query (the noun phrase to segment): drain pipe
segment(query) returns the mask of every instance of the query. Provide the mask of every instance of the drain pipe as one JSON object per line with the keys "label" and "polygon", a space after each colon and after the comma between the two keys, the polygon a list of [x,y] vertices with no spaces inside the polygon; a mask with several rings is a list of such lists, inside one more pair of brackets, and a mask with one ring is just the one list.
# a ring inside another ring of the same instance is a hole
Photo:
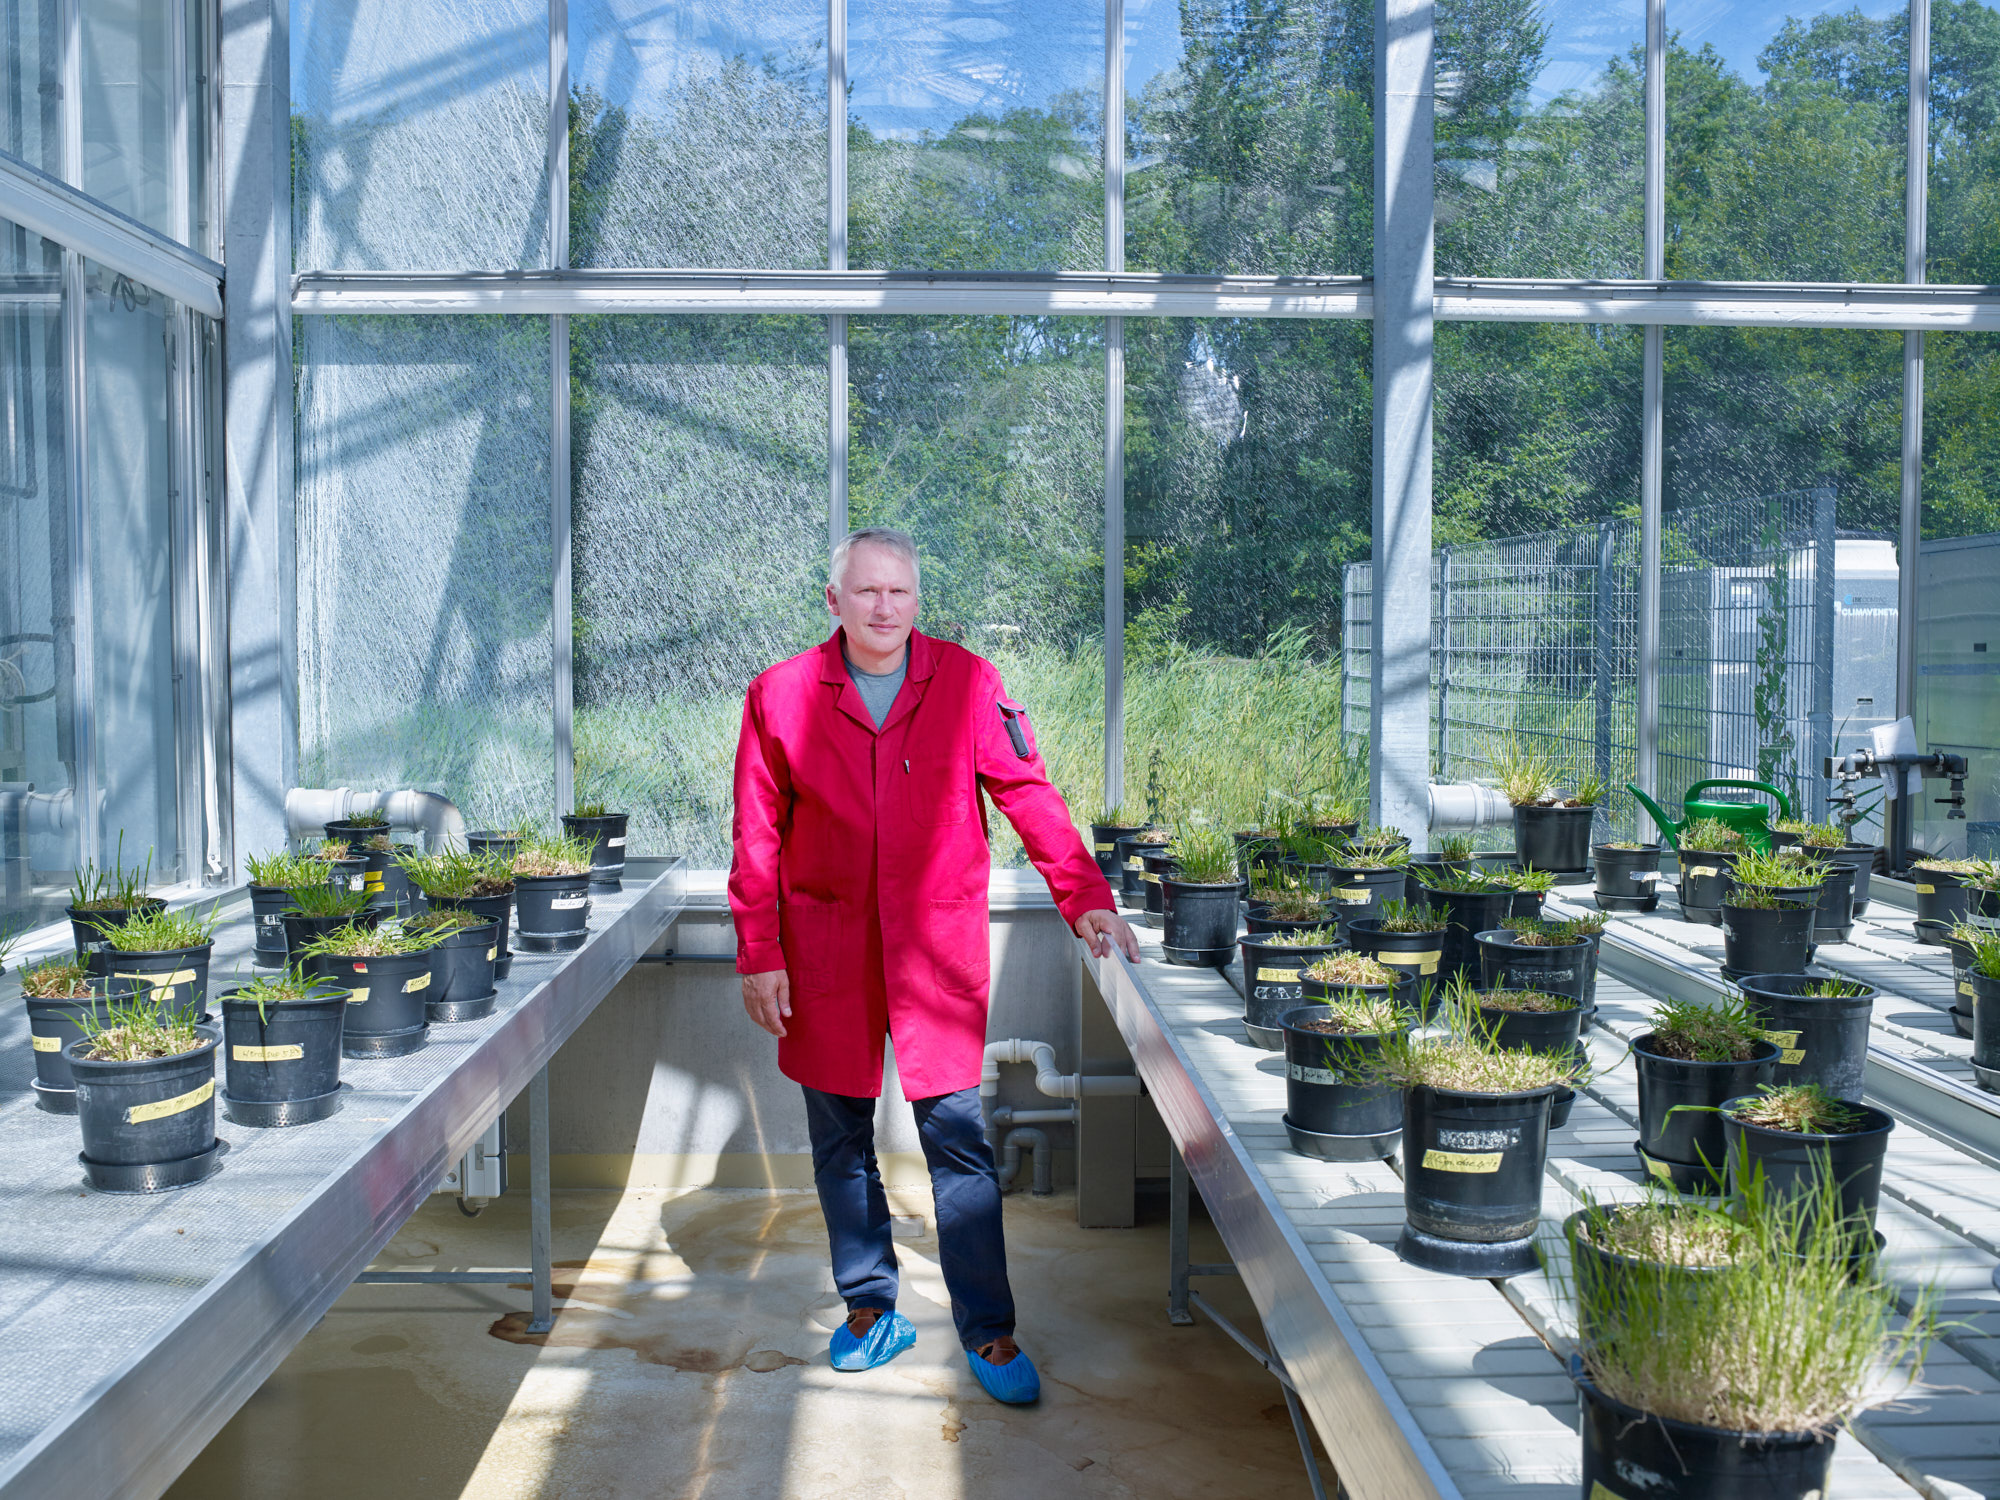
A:
{"label": "drain pipe", "polygon": [[1429,826],[1431,830],[1469,830],[1511,824],[1512,807],[1498,790],[1467,783],[1453,784],[1433,784],[1429,786]]}
{"label": "drain pipe", "polygon": [[1052,1158],[1046,1131],[1033,1126],[1015,1126],[1006,1133],[1001,1163],[998,1170],[998,1183],[1003,1191],[1011,1186],[1019,1173],[1022,1143],[1027,1142],[1032,1150],[1032,1196],[1047,1196],[1052,1194]]}
{"label": "drain pipe", "polygon": [[984,1051],[979,1092],[983,1101],[997,1097],[1001,1063],[1032,1064],[1036,1070],[1036,1088],[1048,1097],[1074,1099],[1086,1094],[1093,1096],[1137,1096],[1143,1091],[1137,1075],[1101,1075],[1061,1074],[1057,1072],[1053,1046],[1046,1042],[1017,1039],[987,1043]]}
{"label": "drain pipe", "polygon": [[285,805],[289,834],[298,839],[321,837],[325,823],[343,820],[365,812],[383,812],[392,826],[424,833],[427,853],[456,852],[467,849],[465,819],[452,802],[438,794],[410,789],[387,792],[296,788],[287,793]]}

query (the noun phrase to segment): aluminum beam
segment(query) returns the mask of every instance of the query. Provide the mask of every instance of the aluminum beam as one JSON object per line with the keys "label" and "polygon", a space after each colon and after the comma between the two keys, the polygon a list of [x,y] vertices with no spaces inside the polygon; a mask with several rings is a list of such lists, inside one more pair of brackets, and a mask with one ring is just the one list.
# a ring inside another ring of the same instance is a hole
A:
{"label": "aluminum beam", "polygon": [[[1663,328],[1656,322],[1644,327],[1642,352],[1640,548],[1636,630],[1634,782],[1641,790],[1656,796],[1660,702],[1660,666],[1663,476]],[[1643,276],[1652,283],[1664,282],[1665,108],[1666,0],[1647,0],[1644,91]]]}
{"label": "aluminum beam", "polygon": [[[1924,349],[1923,331],[1906,331],[1903,342],[1903,407],[1898,559],[1898,633],[1896,659],[1895,713],[1899,717],[1915,715],[1918,574],[1922,532],[1922,497]],[[1928,114],[1930,95],[1930,0],[1910,0],[1906,169],[1905,280],[1914,285],[1924,283],[1927,267]]]}
{"label": "aluminum beam", "polygon": [[0,153],[0,216],[146,285],[210,317],[221,317],[224,309],[222,265],[192,251],[155,230],[100,203],[54,177],[9,156]]}

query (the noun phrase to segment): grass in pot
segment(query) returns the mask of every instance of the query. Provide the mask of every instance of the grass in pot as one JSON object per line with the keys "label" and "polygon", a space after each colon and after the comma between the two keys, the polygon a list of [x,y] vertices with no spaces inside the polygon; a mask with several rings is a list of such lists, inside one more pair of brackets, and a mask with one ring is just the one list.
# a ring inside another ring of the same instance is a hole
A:
{"label": "grass in pot", "polygon": [[347,1002],[341,1031],[341,1055],[356,1059],[399,1057],[424,1047],[428,1033],[427,992],[431,984],[430,950],[439,939],[436,931],[413,933],[394,927],[351,923],[314,938],[305,948],[305,957],[320,980],[345,992]]}
{"label": "grass in pot", "polygon": [[344,840],[325,839],[306,852],[306,858],[320,862],[326,873],[325,878],[330,885],[372,898],[374,894],[367,889],[368,859],[359,847]]}
{"label": "grass in pot", "polygon": [[461,1022],[490,1015],[497,1002],[495,975],[498,956],[498,919],[468,911],[440,909],[420,914],[404,922],[405,933],[436,934],[438,940],[430,950],[432,983],[426,998],[427,1019],[434,1023]]}
{"label": "grass in pot", "polygon": [[1512,892],[1507,918],[1536,919],[1540,917],[1546,896],[1553,887],[1556,877],[1552,871],[1533,870],[1509,866],[1490,866],[1482,868],[1488,879]]}
{"label": "grass in pot", "polygon": [[1384,995],[1345,990],[1332,992],[1322,1004],[1295,1007],[1281,1017],[1287,1063],[1287,1110],[1284,1121],[1294,1151],[1335,1161],[1381,1160],[1393,1155],[1401,1139],[1402,1107],[1399,1087],[1379,1074],[1378,1059],[1383,1038],[1407,1034],[1415,1017]]}
{"label": "grass in pot", "polygon": [[69,1045],[66,1055],[73,1075],[85,1170],[93,1187],[105,1192],[148,1193],[196,1183],[214,1170],[220,1153],[214,1127],[215,1055],[220,1038],[216,1027],[199,1023],[192,1008],[166,1010],[137,995],[107,1000],[100,1016],[84,1017],[85,1036]]}
{"label": "grass in pot", "polygon": [[1163,953],[1168,962],[1180,965],[1221,968],[1235,951],[1238,914],[1238,881],[1233,844],[1228,835],[1217,828],[1197,827],[1180,832],[1172,846],[1177,864],[1176,872],[1161,877]]}
{"label": "grass in pot", "polygon": [[516,887],[509,867],[495,858],[461,851],[415,857],[404,862],[405,870],[432,910],[467,910],[498,921],[495,977],[506,980],[511,968],[510,934]]}
{"label": "grass in pot", "polygon": [[1561,771],[1546,748],[1511,735],[1500,736],[1489,745],[1488,756],[1496,783],[1513,808],[1516,856],[1523,867],[1560,873],[1582,873],[1588,866],[1592,828],[1598,804],[1604,799],[1606,789],[1602,778],[1591,772],[1578,777],[1570,791],[1561,790]]}
{"label": "grass in pot", "polygon": [[88,966],[105,977],[108,996],[136,995],[155,1007],[173,1011],[188,1009],[198,1018],[205,1018],[208,974],[219,908],[212,908],[205,916],[191,911],[159,911],[135,913],[119,924],[102,926],[103,943],[89,953]]}
{"label": "grass in pot", "polygon": [[82,961],[72,958],[52,958],[21,971],[20,988],[28,1018],[35,1075],[31,1082],[41,1108],[50,1113],[74,1114],[77,1108],[67,1048],[88,1034],[88,1021],[102,1022],[105,1002],[101,982]]}
{"label": "grass in pot", "polygon": [[[1698,1302],[1705,1283],[1720,1271],[1737,1264],[1753,1251],[1745,1223],[1718,1207],[1681,1200],[1677,1195],[1657,1188],[1653,1196],[1637,1202],[1607,1205],[1588,1203],[1564,1222],[1564,1239],[1570,1253],[1568,1275],[1576,1282],[1577,1345],[1584,1349],[1639,1336],[1643,1318],[1650,1313],[1651,1290],[1672,1287],[1683,1297]],[[1626,1294],[1626,1283],[1633,1278],[1651,1284],[1636,1297]],[[1557,1271],[1551,1277],[1561,1287],[1565,1278]]]}
{"label": "grass in pot", "polygon": [[1874,1107],[1839,1098],[1816,1084],[1763,1086],[1755,1093],[1727,1101],[1721,1107],[1729,1188],[1739,1199],[1765,1197],[1772,1201],[1804,1204],[1803,1231],[1839,1231],[1853,1260],[1868,1258],[1880,1242],[1873,1232],[1892,1118]]}
{"label": "grass in pot", "polygon": [[1350,947],[1361,954],[1415,975],[1418,981],[1416,1003],[1424,1019],[1432,1017],[1442,992],[1442,980],[1438,978],[1447,923],[1445,910],[1420,903],[1387,902],[1371,917],[1354,919],[1348,924],[1347,937]]}
{"label": "grass in pot", "polygon": [[1747,974],[1801,972],[1811,959],[1816,911],[1818,865],[1760,851],[1749,851],[1736,860],[1722,908],[1723,973],[1732,980]]}
{"label": "grass in pot", "polygon": [[1794,877],[1812,886],[1815,905],[1813,940],[1815,944],[1846,942],[1852,934],[1854,873],[1851,867],[1834,862],[1815,851],[1801,846],[1774,852],[1797,873]]}
{"label": "grass in pot", "polygon": [[381,921],[384,913],[373,907],[366,893],[320,884],[291,891],[291,903],[279,914],[286,940],[286,967],[294,967],[305,961],[305,949],[313,940],[349,923],[371,926]]}
{"label": "grass in pot", "polygon": [[224,1046],[224,1105],[232,1121],[254,1127],[281,1128],[326,1118],[338,1108],[339,1074],[347,990],[301,968],[291,968],[223,993],[219,998]]}
{"label": "grass in pot", "polygon": [[564,836],[585,841],[591,845],[591,883],[602,887],[616,888],[621,885],[625,868],[629,813],[613,812],[603,802],[582,803],[561,819]]}
{"label": "grass in pot", "polygon": [[1961,887],[1969,899],[1968,925],[1991,928],[2000,928],[2000,865],[1988,860],[1983,869],[1968,873],[1961,877]]}
{"label": "grass in pot", "polygon": [[[1643,1475],[1646,1500],[1711,1500],[1718,1496],[1814,1500],[1828,1492],[1837,1433],[1894,1371],[1914,1382],[1937,1326],[1934,1294],[1920,1292],[1906,1320],[1895,1285],[1849,1265],[1842,1235],[1815,1229],[1796,1203],[1751,1204],[1728,1220],[1690,1218],[1686,1207],[1667,1207],[1669,1234],[1649,1233],[1633,1252],[1599,1266],[1582,1257],[1559,1283],[1581,1329],[1589,1329],[1570,1365],[1581,1399],[1582,1492],[1591,1495],[1634,1495],[1632,1476]],[[1611,1247],[1620,1245],[1615,1226],[1605,1236]]]}
{"label": "grass in pot", "polygon": [[1118,840],[1133,835],[1148,825],[1147,820],[1133,814],[1121,804],[1104,809],[1090,826],[1093,854],[1099,869],[1108,881],[1116,882],[1120,866]]}
{"label": "grass in pot", "polygon": [[150,879],[150,854],[144,867],[125,868],[122,863],[122,832],[113,865],[108,871],[86,861],[73,883],[65,913],[71,922],[75,951],[80,958],[103,941],[100,926],[121,923],[130,916],[164,910],[167,904],[164,899],[144,894]]}
{"label": "grass in pot", "polygon": [[1244,869],[1254,871],[1265,864],[1275,866],[1278,846],[1282,834],[1276,827],[1259,827],[1234,831],[1231,836],[1237,855],[1239,865]]}
{"label": "grass in pot", "polygon": [[1774,825],[1771,842],[1774,850],[1788,845],[1809,851],[1816,857],[1853,871],[1851,916],[1857,917],[1865,914],[1870,896],[1870,880],[1877,846],[1852,842],[1849,830],[1836,821],[1821,823],[1799,820],[1781,820]]}
{"label": "grass in pot", "polygon": [[287,851],[249,856],[245,863],[250,878],[249,891],[252,909],[254,965],[263,968],[284,968],[290,963],[282,915],[293,903],[293,892],[327,885],[325,864]]}
{"label": "grass in pot", "polygon": [[1404,969],[1395,968],[1357,953],[1342,951],[1325,954],[1305,970],[1302,977],[1303,999],[1309,1003],[1326,1003],[1337,996],[1357,994],[1390,1002],[1413,1013],[1417,1012],[1418,983],[1416,977]]}
{"label": "grass in pot", "polygon": [[1945,945],[1951,955],[1953,970],[1953,1000],[1950,1014],[1957,1034],[1969,1039],[1974,1033],[1976,991],[1969,975],[1977,934],[1985,930],[1966,923],[1955,928],[1946,936]]}
{"label": "grass in pot", "polygon": [[515,885],[516,939],[523,950],[533,952],[565,952],[581,948],[588,935],[592,873],[592,847],[583,839],[537,836],[523,842],[510,864]]}
{"label": "grass in pot", "polygon": [[1927,858],[1913,862],[1910,875],[1916,898],[1918,940],[1935,946],[1942,945],[1944,935],[1970,915],[1972,896],[1964,887],[1965,877],[1988,874],[1995,868],[1991,860]]}
{"label": "grass in pot", "polygon": [[1782,1049],[1771,1079],[1776,1085],[1817,1084],[1839,1098],[1858,1099],[1862,1097],[1872,1006],[1878,991],[1865,983],[1827,975],[1797,972],[1743,975],[1736,981],[1752,1014],[1756,1016],[1766,1039]]}
{"label": "grass in pot", "polygon": [[1987,929],[1963,929],[1968,955],[1965,977],[1973,992],[1972,1063],[1980,1086],[1990,1092],[2000,1092],[2000,934]]}
{"label": "grass in pot", "polygon": [[1475,863],[1474,840],[1468,835],[1446,835],[1439,839],[1437,849],[1427,855],[1411,857],[1406,867],[1405,900],[1413,904],[1423,900],[1422,882],[1432,875],[1471,868]]}
{"label": "grass in pot", "polygon": [[1595,875],[1594,900],[1600,909],[1606,911],[1651,912],[1659,905],[1659,862],[1661,847],[1657,844],[1620,841],[1596,845],[1591,851]]}
{"label": "grass in pot", "polygon": [[1480,956],[1475,934],[1497,928],[1512,912],[1514,890],[1488,872],[1471,867],[1425,875],[1422,886],[1424,903],[1446,912],[1446,929],[1439,973],[1447,980],[1461,975],[1475,982],[1480,972]]}
{"label": "grass in pot", "polygon": [[1349,845],[1330,871],[1328,893],[1344,941],[1350,921],[1374,916],[1385,904],[1405,900],[1409,854],[1407,844],[1391,842],[1382,830],[1369,830],[1375,837]]}
{"label": "grass in pot", "polygon": [[1749,849],[1741,833],[1717,819],[1694,819],[1684,826],[1677,837],[1679,903],[1684,920],[1710,926],[1722,924],[1721,904],[1734,862]]}
{"label": "grass in pot", "polygon": [[1281,884],[1251,886],[1245,930],[1253,934],[1263,934],[1317,929],[1337,920],[1324,897],[1294,880],[1285,879]]}
{"label": "grass in pot", "polygon": [[1302,1003],[1302,972],[1322,956],[1340,947],[1337,931],[1330,925],[1300,930],[1247,935],[1241,941],[1245,1032],[1253,1044],[1273,1052],[1283,1047],[1282,1016]]}
{"label": "grass in pot", "polygon": [[1537,990],[1574,999],[1580,1009],[1586,1004],[1593,940],[1575,927],[1534,918],[1508,917],[1500,928],[1474,935],[1481,953],[1481,986],[1486,989],[1514,989]]}
{"label": "grass in pot", "polygon": [[536,831],[526,821],[510,829],[483,829],[470,831],[466,836],[468,852],[475,856],[488,856],[504,864],[509,863],[522,847],[536,836]]}
{"label": "grass in pot", "polygon": [[1723,1186],[1725,1145],[1718,1109],[1727,1100],[1751,1093],[1771,1081],[1781,1049],[1764,1035],[1762,1019],[1740,995],[1707,1003],[1680,999],[1662,1000],[1653,1013],[1652,1030],[1632,1042],[1638,1097],[1639,1134],[1634,1148],[1648,1174],[1684,1192],[1716,1193]]}
{"label": "grass in pot", "polygon": [[1461,986],[1445,1004],[1446,1029],[1383,1038],[1377,1066],[1381,1076],[1402,1087],[1405,1224],[1396,1248],[1405,1262],[1448,1274],[1493,1278],[1521,1274],[1538,1268],[1533,1236],[1539,1218],[1551,1105],[1559,1088],[1579,1086],[1587,1067],[1574,1050],[1502,1049],[1481,1024]]}
{"label": "grass in pot", "polygon": [[322,826],[325,839],[346,843],[359,847],[375,836],[387,836],[392,825],[385,811],[377,809],[355,813],[346,818],[330,821]]}

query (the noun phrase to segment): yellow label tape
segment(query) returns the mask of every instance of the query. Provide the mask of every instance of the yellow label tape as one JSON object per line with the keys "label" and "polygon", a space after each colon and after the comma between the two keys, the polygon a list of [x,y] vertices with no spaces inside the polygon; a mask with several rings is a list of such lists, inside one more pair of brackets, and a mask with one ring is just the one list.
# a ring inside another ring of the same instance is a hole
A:
{"label": "yellow label tape", "polygon": [[1421,952],[1381,952],[1374,955],[1381,963],[1402,967],[1417,967],[1422,975],[1434,974],[1441,959],[1441,949]]}
{"label": "yellow label tape", "polygon": [[1146,872],[1142,874],[1142,882],[1157,884],[1161,882],[1161,876],[1153,872]]}
{"label": "yellow label tape", "polygon": [[402,988],[404,993],[416,993],[429,987],[432,977],[431,973],[427,972],[405,982]]}
{"label": "yellow label tape", "polygon": [[177,1096],[152,1103],[128,1107],[126,1112],[128,1124],[136,1124],[169,1117],[194,1109],[212,1098],[216,1085],[212,1077],[195,1089]]}
{"label": "yellow label tape", "polygon": [[1801,1063],[1805,1055],[1804,1049],[1786,1049],[1781,1051],[1778,1061],[1784,1065],[1793,1066]]}
{"label": "yellow label tape", "polygon": [[1696,866],[1689,869],[1686,873],[1691,877],[1714,877],[1720,874],[1719,868],[1712,866]]}
{"label": "yellow label tape", "polygon": [[1299,981],[1301,971],[1295,970],[1259,967],[1256,972],[1256,978],[1258,982],[1290,983]]}
{"label": "yellow label tape", "polygon": [[1624,1497],[1611,1490],[1600,1481],[1593,1481],[1590,1494],[1587,1500],[1624,1500]]}
{"label": "yellow label tape", "polygon": [[1350,887],[1337,889],[1333,893],[1333,898],[1342,905],[1366,904],[1371,899],[1371,893],[1368,887]]}
{"label": "yellow label tape", "polygon": [[1138,870],[1142,868],[1141,859],[1137,856],[1129,856],[1126,861],[1123,868],[1130,870]]}
{"label": "yellow label tape", "polygon": [[370,991],[366,986],[359,988],[351,988],[347,991],[349,1003],[354,1004],[364,1003],[369,999]]}
{"label": "yellow label tape", "polygon": [[1915,887],[1916,893],[1921,894],[1928,895],[1936,893],[1936,887],[1932,884],[1919,883]]}
{"label": "yellow label tape", "polygon": [[1473,1153],[1426,1149],[1422,1164],[1426,1169],[1463,1174],[1497,1174],[1505,1153]]}
{"label": "yellow label tape", "polygon": [[182,970],[169,973],[152,972],[146,973],[115,973],[114,978],[141,981],[155,989],[186,983],[193,983],[198,978],[194,970]]}
{"label": "yellow label tape", "polygon": [[1795,1030],[1791,1031],[1764,1031],[1760,1034],[1767,1040],[1783,1048],[1792,1048],[1797,1046],[1801,1032]]}
{"label": "yellow label tape", "polygon": [[34,1051],[51,1053],[60,1051],[62,1045],[60,1037],[45,1036],[34,1033],[32,1037],[32,1047]]}
{"label": "yellow label tape", "polygon": [[1115,850],[1115,842],[1097,842],[1094,846],[1096,853],[1112,852]]}
{"label": "yellow label tape", "polygon": [[380,892],[383,887],[383,874],[379,871],[366,872],[364,879],[364,890],[371,892]]}
{"label": "yellow label tape", "polygon": [[1975,997],[1975,990],[1968,980],[1960,980],[1957,986],[1957,993],[1970,998]]}
{"label": "yellow label tape", "polygon": [[297,1043],[271,1046],[236,1045],[232,1049],[233,1060],[247,1062],[273,1062],[303,1059],[303,1047]]}
{"label": "yellow label tape", "polygon": [[486,951],[486,961],[491,962],[497,960],[497,945],[488,948]]}

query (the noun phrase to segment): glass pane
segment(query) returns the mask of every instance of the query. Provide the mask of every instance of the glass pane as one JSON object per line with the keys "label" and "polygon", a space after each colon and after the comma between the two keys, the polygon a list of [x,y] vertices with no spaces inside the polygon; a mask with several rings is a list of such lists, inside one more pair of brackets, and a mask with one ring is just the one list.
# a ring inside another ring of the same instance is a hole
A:
{"label": "glass pane", "polygon": [[548,263],[548,26],[546,5],[525,0],[296,0],[291,27],[295,244],[295,264],[299,269],[444,271],[541,267]]}
{"label": "glass pane", "polygon": [[[195,44],[200,35],[199,6],[183,0],[77,0],[81,41],[83,157],[80,187],[106,204],[183,242],[191,242],[199,216],[194,207],[202,188],[197,176],[198,121],[204,117],[201,71],[195,64]],[[184,153],[177,161],[174,143],[175,94],[183,92],[187,118]]]}
{"label": "glass pane", "polygon": [[631,851],[685,854],[696,868],[726,868],[729,864],[732,769],[746,686],[756,673],[820,641],[830,628],[822,596],[827,556],[827,331],[821,318],[578,318],[571,323],[576,798],[631,810]]}
{"label": "glass pane", "polygon": [[61,129],[60,119],[61,35],[57,6],[50,0],[8,6],[0,16],[0,148],[51,175],[61,175]]}
{"label": "glass pane", "polygon": [[1440,275],[1637,277],[1642,253],[1644,0],[1554,0],[1537,8],[1483,5],[1474,0],[1444,0],[1437,10],[1436,119],[1437,271]]}
{"label": "glass pane", "polygon": [[1996,167],[1993,143],[1996,124],[2000,124],[2000,81],[1992,69],[1996,46],[2000,46],[2000,14],[1987,4],[1969,3],[1931,6],[1928,231],[1928,280],[1943,283],[1989,283],[2000,280],[2000,244],[1992,234]]}
{"label": "glass pane", "polygon": [[538,317],[299,319],[297,562],[301,782],[306,786],[436,790],[456,802],[472,826],[510,826],[525,817],[547,824],[553,812],[549,366],[548,324]]}
{"label": "glass pane", "polygon": [[1342,564],[1368,557],[1370,542],[1370,330],[1360,321],[1126,320],[1125,487],[1125,802],[1164,817],[1210,811],[1239,828],[1252,828],[1270,796],[1336,789],[1340,777]]}
{"label": "glass pane", "polygon": [[[962,644],[997,663],[1012,694],[1027,707],[1052,778],[1077,816],[1087,819],[1102,791],[1104,353],[1100,320],[1076,318],[912,318],[850,319],[850,520],[853,527],[887,523],[913,532],[923,559],[921,630]],[[1020,845],[1002,818],[992,828],[995,862],[1021,864]]]}
{"label": "glass pane", "polygon": [[663,6],[640,0],[581,0],[571,7],[570,263],[579,266],[727,268],[824,268],[827,263],[827,180],[826,5],[823,0],[779,0],[753,5],[740,0],[686,0]]}
{"label": "glass pane", "polygon": [[60,251],[33,233],[0,220],[0,932],[58,920],[77,864],[73,800],[79,782],[74,735],[76,706],[70,665],[74,655],[60,277]]}
{"label": "glass pane", "polygon": [[1717,5],[1674,19],[1666,79],[1667,135],[1666,273],[1670,279],[1893,281],[1902,279],[1903,207],[1908,54],[1906,5],[1875,0],[1858,7],[1806,0],[1793,4]]}
{"label": "glass pane", "polygon": [[857,268],[1037,270],[1101,268],[1104,264],[1102,143],[1104,12],[1097,0],[849,0],[849,265]]}
{"label": "glass pane", "polygon": [[[1991,395],[2000,369],[2000,338],[1983,334],[1929,335],[1925,342],[1923,540],[1917,562],[1918,606],[1913,716],[1919,748],[1965,755],[1969,761],[1962,820],[1945,817],[1948,810],[1931,799],[1950,794],[1948,781],[1928,781],[1914,833],[1917,846],[1941,855],[2000,858],[2000,591],[1993,582],[2000,569],[2000,435]],[[1896,576],[1886,567],[1869,605],[1886,619],[1884,628],[1893,654]]]}
{"label": "glass pane", "polygon": [[1887,546],[1892,549],[1900,499],[1901,335],[1864,332],[1669,328],[1666,340],[1661,786],[1670,797],[1704,777],[1747,777],[1775,783],[1817,817],[1826,808],[1821,758],[1866,740],[1866,729],[1893,716],[1894,647],[1873,607]]}
{"label": "glass pane", "polygon": [[1362,0],[1126,0],[1126,262],[1129,269],[1184,273],[1368,274],[1372,260],[1373,8]]}
{"label": "glass pane", "polygon": [[121,841],[127,865],[150,858],[155,881],[177,880],[189,864],[180,846],[173,623],[174,552],[172,542],[168,411],[170,302],[161,294],[92,262],[86,262],[87,443],[94,679],[90,707],[101,810],[99,863],[115,858]]}

